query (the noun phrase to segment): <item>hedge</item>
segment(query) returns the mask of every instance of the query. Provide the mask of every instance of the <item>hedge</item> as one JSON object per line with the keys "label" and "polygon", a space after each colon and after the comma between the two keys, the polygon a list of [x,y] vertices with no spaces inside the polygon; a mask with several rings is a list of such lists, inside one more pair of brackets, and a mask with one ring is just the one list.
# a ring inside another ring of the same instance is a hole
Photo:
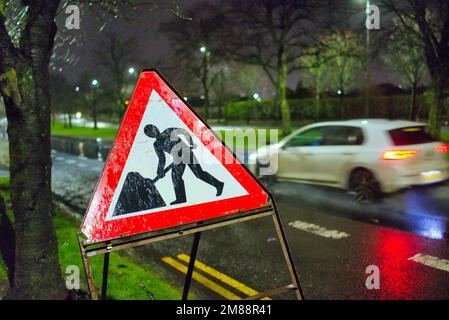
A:
{"label": "hedge", "polygon": [[[325,120],[355,118],[364,118],[365,97],[327,97],[322,99],[321,98],[319,120]],[[273,100],[263,100],[259,102],[252,100],[227,103],[224,108],[224,115],[226,120],[272,120],[276,118],[273,106]],[[407,118],[409,113],[410,103],[410,96],[381,96],[381,97],[370,97],[370,118]],[[289,99],[292,120],[316,119],[316,110],[314,98],[303,98],[301,99]],[[428,107],[422,95],[417,97],[418,112],[421,117],[425,117],[428,111]]]}

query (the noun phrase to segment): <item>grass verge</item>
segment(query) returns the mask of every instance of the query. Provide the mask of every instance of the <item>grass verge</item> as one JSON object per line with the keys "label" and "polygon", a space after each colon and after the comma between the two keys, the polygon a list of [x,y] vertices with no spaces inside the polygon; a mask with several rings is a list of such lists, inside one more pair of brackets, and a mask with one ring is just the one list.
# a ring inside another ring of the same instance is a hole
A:
{"label": "grass verge", "polygon": [[[169,300],[180,299],[181,295],[180,291],[164,280],[157,274],[137,263],[132,259],[126,255],[111,252],[108,283],[108,295],[111,299],[126,300],[146,300],[150,299],[165,300]],[[87,285],[85,281],[85,275],[77,239],[78,225],[64,215],[60,209],[57,209],[56,216],[54,221],[58,240],[59,250],[59,257],[62,273],[64,274],[67,267],[71,265],[77,266],[80,270],[81,286],[82,290],[87,290]],[[101,287],[103,255],[92,257],[91,262],[97,289]],[[0,178],[0,194],[5,200],[7,208],[9,207],[10,200],[9,191],[9,178]],[[0,257],[0,282],[7,282],[7,274]],[[9,208],[8,211],[8,216],[12,216],[12,212]]]}
{"label": "grass verge", "polygon": [[63,123],[58,122],[54,122],[51,126],[51,133],[54,135],[69,136],[73,136],[85,138],[101,138],[107,140],[114,140],[118,130],[117,128],[102,128],[94,129],[89,127],[73,126],[70,128],[65,128]]}

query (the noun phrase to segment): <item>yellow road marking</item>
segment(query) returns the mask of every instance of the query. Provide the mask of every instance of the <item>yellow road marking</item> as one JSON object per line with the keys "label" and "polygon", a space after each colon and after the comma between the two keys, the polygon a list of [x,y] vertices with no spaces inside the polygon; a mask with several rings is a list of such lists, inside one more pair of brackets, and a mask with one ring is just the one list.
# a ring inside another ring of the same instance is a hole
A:
{"label": "yellow road marking", "polygon": [[[206,265],[196,259],[195,263],[195,267],[204,272],[218,279],[232,287],[236,289],[249,296],[257,295],[259,292],[232,278],[227,275],[222,273],[215,269]],[[188,264],[190,260],[190,256],[186,254],[179,254],[177,257]],[[265,300],[272,300],[267,298],[262,299]]]}
{"label": "yellow road marking", "polygon": [[[220,295],[229,300],[241,300],[242,298],[238,296],[216,283],[210,280],[198,273],[194,271],[192,277],[192,278],[208,288],[213,291]],[[162,261],[185,274],[187,273],[187,266],[183,265],[174,259],[170,257],[163,257]]]}

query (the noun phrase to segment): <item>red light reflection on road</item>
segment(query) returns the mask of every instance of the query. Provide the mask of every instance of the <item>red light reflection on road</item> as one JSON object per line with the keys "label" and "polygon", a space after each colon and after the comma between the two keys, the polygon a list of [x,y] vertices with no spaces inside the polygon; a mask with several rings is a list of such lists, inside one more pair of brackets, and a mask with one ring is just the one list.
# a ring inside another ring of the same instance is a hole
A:
{"label": "red light reflection on road", "polygon": [[427,274],[428,268],[407,259],[422,251],[422,246],[423,238],[386,228],[376,230],[376,234],[370,248],[373,260],[372,264],[378,265],[380,272],[380,290],[372,290],[372,298],[377,299],[421,299],[431,294],[432,286],[437,286],[438,284],[427,280]]}

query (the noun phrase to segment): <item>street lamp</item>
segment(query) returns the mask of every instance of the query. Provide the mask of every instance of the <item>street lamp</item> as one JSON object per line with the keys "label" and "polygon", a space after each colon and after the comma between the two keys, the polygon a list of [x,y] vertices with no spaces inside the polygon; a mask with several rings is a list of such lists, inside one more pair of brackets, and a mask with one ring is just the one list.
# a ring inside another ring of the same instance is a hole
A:
{"label": "street lamp", "polygon": [[92,115],[94,123],[94,129],[97,129],[97,109],[96,102],[97,104],[96,97],[97,90],[96,90],[99,85],[99,81],[97,79],[93,79],[91,83],[93,88],[92,107]]}
{"label": "street lamp", "polygon": [[366,65],[365,68],[366,76],[365,83],[366,81],[365,104],[365,108],[364,112],[366,117],[369,117],[369,91],[371,83],[370,66],[370,30],[368,27],[368,20],[370,13],[370,0],[365,0],[365,24],[366,40],[365,47],[366,45],[365,52]]}
{"label": "street lamp", "polygon": [[135,74],[136,71],[134,67],[130,67],[128,70],[128,73],[131,75]]}
{"label": "street lamp", "polygon": [[78,86],[76,86],[75,89],[76,92],[79,92],[80,91],[80,87]]}
{"label": "street lamp", "polygon": [[201,81],[203,89],[204,97],[204,114],[206,119],[208,119],[209,115],[209,68],[210,52],[206,46],[200,46],[199,50],[203,56],[202,60],[202,64]]}

